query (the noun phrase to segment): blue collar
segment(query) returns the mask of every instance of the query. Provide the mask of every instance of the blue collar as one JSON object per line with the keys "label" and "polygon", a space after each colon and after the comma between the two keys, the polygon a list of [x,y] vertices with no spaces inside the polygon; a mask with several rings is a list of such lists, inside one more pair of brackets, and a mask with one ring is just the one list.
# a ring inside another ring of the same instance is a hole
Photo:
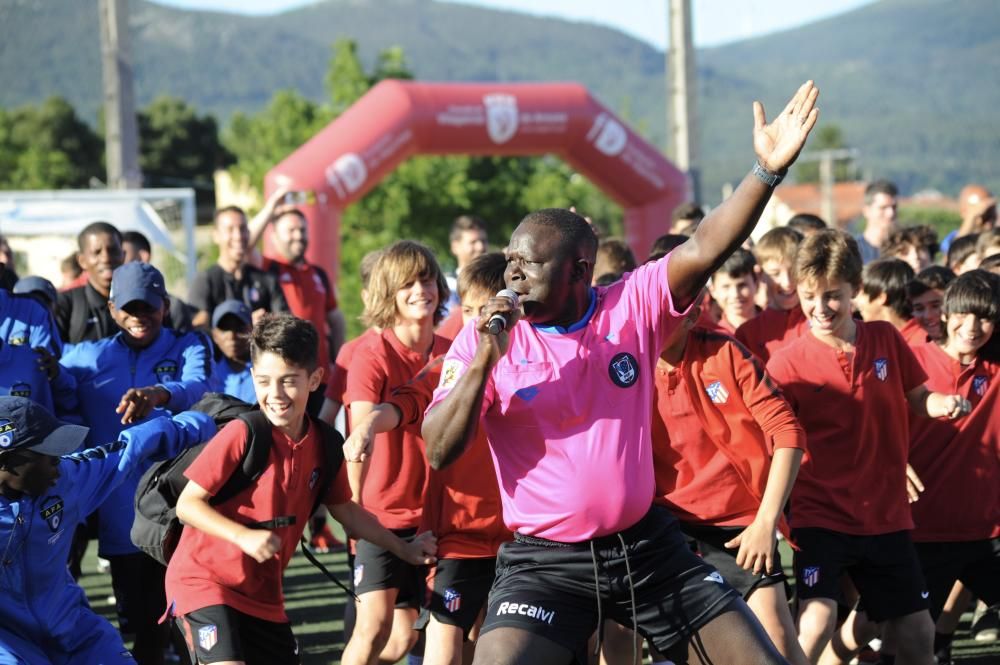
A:
{"label": "blue collar", "polygon": [[589,304],[588,308],[580,320],[566,327],[555,325],[550,326],[537,324],[532,324],[532,327],[541,332],[553,334],[565,334],[575,332],[581,329],[588,324],[596,308],[596,292],[592,286],[589,292]]}

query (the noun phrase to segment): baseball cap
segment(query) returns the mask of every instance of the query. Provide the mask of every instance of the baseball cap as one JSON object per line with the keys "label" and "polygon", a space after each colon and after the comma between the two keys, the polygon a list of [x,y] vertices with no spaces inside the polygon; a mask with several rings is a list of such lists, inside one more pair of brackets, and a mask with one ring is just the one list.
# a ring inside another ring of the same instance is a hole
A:
{"label": "baseball cap", "polygon": [[115,269],[113,273],[109,299],[118,310],[134,301],[142,301],[155,308],[161,307],[164,299],[167,295],[162,274],[150,264],[138,262],[128,262]]}
{"label": "baseball cap", "polygon": [[14,294],[28,295],[35,294],[39,294],[43,296],[48,300],[50,304],[54,304],[57,299],[57,292],[53,284],[48,280],[39,276],[26,276],[17,281],[12,290]]}
{"label": "baseball cap", "polygon": [[960,213],[963,218],[973,215],[980,215],[990,207],[996,204],[997,200],[987,188],[978,184],[971,184],[964,187],[959,194],[959,201]]}
{"label": "baseball cap", "polygon": [[228,299],[219,304],[213,311],[212,320],[212,328],[217,327],[223,318],[228,315],[235,316],[248,326],[252,324],[251,312],[249,308],[243,301],[234,299]]}
{"label": "baseball cap", "polygon": [[86,438],[89,428],[59,421],[43,407],[32,400],[23,397],[1,396],[0,401],[0,452],[18,449],[24,449],[51,456],[60,456],[69,454],[77,450]]}

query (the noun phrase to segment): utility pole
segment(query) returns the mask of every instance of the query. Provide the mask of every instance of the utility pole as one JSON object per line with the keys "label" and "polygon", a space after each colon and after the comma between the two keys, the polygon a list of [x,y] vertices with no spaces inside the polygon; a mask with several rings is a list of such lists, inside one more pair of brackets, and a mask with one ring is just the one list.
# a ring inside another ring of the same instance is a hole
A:
{"label": "utility pole", "polygon": [[138,135],[133,89],[133,74],[128,34],[127,0],[99,0],[102,71],[105,123],[107,182],[109,189],[130,189],[141,188],[142,176],[139,164]]}
{"label": "utility pole", "polygon": [[835,149],[824,149],[800,155],[796,163],[819,162],[820,215],[831,228],[838,228],[834,193],[834,186],[835,182],[834,169],[836,161],[853,161],[858,158],[859,150],[851,148],[839,148]]}
{"label": "utility pole", "polygon": [[701,201],[700,174],[698,163],[697,86],[692,31],[691,0],[668,0],[669,43],[667,51],[668,95],[668,125],[670,129],[671,155],[677,167],[687,174],[692,195],[695,201]]}

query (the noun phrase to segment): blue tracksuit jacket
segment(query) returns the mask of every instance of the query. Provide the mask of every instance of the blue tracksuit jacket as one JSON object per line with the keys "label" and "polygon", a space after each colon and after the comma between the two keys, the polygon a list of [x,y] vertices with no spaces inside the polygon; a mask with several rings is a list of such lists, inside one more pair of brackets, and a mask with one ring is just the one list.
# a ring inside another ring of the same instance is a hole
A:
{"label": "blue tracksuit jacket", "polygon": [[[200,332],[182,333],[164,327],[159,337],[149,346],[138,351],[126,346],[121,333],[109,338],[77,344],[67,351],[60,362],[62,369],[73,375],[77,385],[80,414],[85,425],[91,428],[88,443],[94,445],[103,441],[114,441],[125,428],[115,410],[122,396],[129,388],[161,385],[172,394],[166,409],[174,413],[185,410],[198,401],[209,388],[208,380],[211,373],[211,349],[209,340]],[[131,543],[129,532],[134,516],[133,501],[138,475],[118,487],[99,509],[99,554],[105,557],[139,552]],[[163,415],[154,411],[152,416]]]}
{"label": "blue tracksuit jacket", "polygon": [[0,494],[0,665],[11,663],[132,663],[116,630],[89,608],[84,592],[71,576],[66,566],[75,528],[125,480],[136,481],[148,458],[168,458],[193,445],[210,439],[217,432],[213,420],[205,414],[187,411],[172,418],[160,416],[122,432],[115,442],[61,458],[59,480],[46,494],[35,497],[25,495],[15,501]]}

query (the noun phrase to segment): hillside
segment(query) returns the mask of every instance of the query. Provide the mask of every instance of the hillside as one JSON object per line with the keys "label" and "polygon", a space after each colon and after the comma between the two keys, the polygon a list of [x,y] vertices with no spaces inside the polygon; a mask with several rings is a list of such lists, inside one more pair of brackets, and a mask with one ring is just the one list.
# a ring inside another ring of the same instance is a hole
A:
{"label": "hillside", "polygon": [[[750,101],[759,96],[773,112],[800,81],[811,76],[822,85],[822,121],[840,124],[849,143],[861,149],[864,170],[897,178],[907,191],[930,185],[954,191],[966,180],[983,180],[1000,189],[1000,170],[992,165],[1000,149],[1000,85],[1000,6],[990,0],[887,0],[804,27],[698,52],[706,200],[717,200],[720,183],[741,176],[752,159],[749,141]],[[576,80],[585,84],[660,146],[665,134],[663,53],[616,30],[593,25],[423,0],[329,0],[278,15],[255,17],[171,9],[143,0],[131,0],[130,9],[138,101],[144,105],[158,94],[177,95],[226,122],[234,110],[255,111],[279,88],[292,88],[320,100],[332,41],[343,36],[357,39],[363,59],[369,63],[380,49],[399,44],[419,78],[430,80]],[[53,93],[66,96],[93,123],[101,97],[96,0],[0,0],[0,107],[34,103]]]}

